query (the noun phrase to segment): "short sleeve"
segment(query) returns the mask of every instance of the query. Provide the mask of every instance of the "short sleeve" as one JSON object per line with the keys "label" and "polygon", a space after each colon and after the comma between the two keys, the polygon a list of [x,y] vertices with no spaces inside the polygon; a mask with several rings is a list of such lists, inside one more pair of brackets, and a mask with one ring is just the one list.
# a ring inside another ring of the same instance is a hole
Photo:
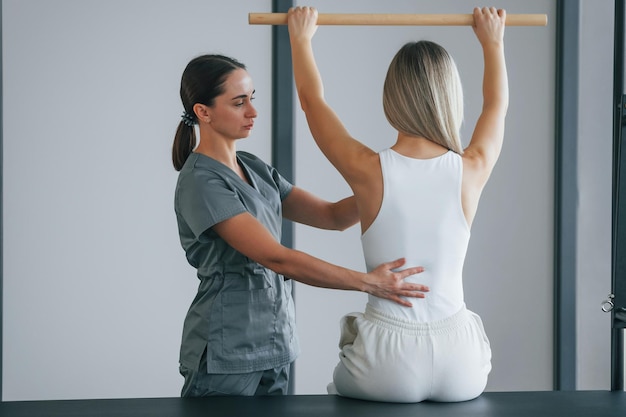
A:
{"label": "short sleeve", "polygon": [[247,211],[236,192],[228,187],[224,180],[220,178],[206,178],[190,175],[179,185],[176,203],[176,209],[197,239],[209,228],[222,221]]}
{"label": "short sleeve", "polygon": [[281,201],[285,199],[293,189],[293,185],[282,176],[278,171],[274,169],[273,172],[273,178],[278,188]]}

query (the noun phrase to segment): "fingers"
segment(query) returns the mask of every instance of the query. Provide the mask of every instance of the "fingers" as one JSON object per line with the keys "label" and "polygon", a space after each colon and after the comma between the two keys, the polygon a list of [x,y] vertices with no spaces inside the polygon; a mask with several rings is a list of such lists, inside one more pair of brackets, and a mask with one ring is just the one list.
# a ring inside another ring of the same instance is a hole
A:
{"label": "fingers", "polygon": [[312,16],[317,17],[318,13],[317,9],[315,7],[301,6],[295,6],[297,7],[293,7],[289,8],[288,12],[288,16],[294,15],[299,16]]}
{"label": "fingers", "polygon": [[[378,268],[383,268],[389,270],[393,270],[402,267],[406,262],[406,258],[400,258],[395,260],[381,264]],[[416,267],[412,267],[398,272],[405,274],[404,278],[407,276],[422,272],[423,272],[424,268],[420,266]]]}
{"label": "fingers", "polygon": [[388,299],[397,303],[403,306],[412,307],[412,303],[407,299],[416,298],[425,298],[425,294],[420,290],[414,291],[405,291],[397,292],[388,296]]}
{"label": "fingers", "polygon": [[494,7],[485,7],[481,8],[475,7],[473,13],[474,20],[472,28],[483,46],[495,43],[501,44],[503,39],[506,16],[506,11],[503,9],[497,9]]}
{"label": "fingers", "polygon": [[[429,291],[429,287],[422,284],[401,282],[399,287],[390,298],[390,299],[403,306],[411,307],[413,305],[406,298],[426,298],[424,293]],[[413,267],[394,273],[395,276],[400,282],[409,276],[424,272],[424,267]],[[402,259],[394,262],[399,262],[404,263],[404,259]]]}
{"label": "fingers", "polygon": [[475,19],[474,26],[476,26],[476,18],[496,18],[499,20],[504,20],[506,17],[506,9],[498,9],[494,7],[482,7],[484,8],[474,7],[473,14]]}
{"label": "fingers", "polygon": [[494,15],[499,16],[506,10],[502,9],[498,9],[495,7],[482,7],[484,8],[475,7],[474,10],[475,15],[476,13],[484,15]]}
{"label": "fingers", "polygon": [[386,263],[385,262],[382,266],[386,269],[392,270],[400,267],[405,264],[406,260],[405,258],[400,258]]}
{"label": "fingers", "polygon": [[414,275],[420,273],[424,271],[424,267],[413,267],[398,271],[395,273],[401,278],[399,279],[404,279],[408,277],[409,276]]}
{"label": "fingers", "polygon": [[[424,272],[424,268],[420,266],[408,268],[394,272],[393,271],[394,278],[398,281],[402,281],[410,276]],[[429,290],[428,286],[414,283],[400,283],[400,290],[412,292],[428,292]],[[396,260],[382,264],[378,267],[380,268],[391,271],[403,266],[406,262],[406,258],[401,258]]]}
{"label": "fingers", "polygon": [[388,298],[392,301],[396,302],[396,303],[406,307],[412,307],[412,303],[411,303],[408,301],[397,296],[396,296]]}
{"label": "fingers", "polygon": [[314,7],[306,6],[294,6],[289,9],[291,12],[291,10],[299,12],[301,11],[304,12],[315,12],[318,10]]}
{"label": "fingers", "polygon": [[[421,294],[417,296],[421,299],[424,295],[421,293],[428,292],[429,292],[429,287],[425,285],[421,284],[413,283],[403,283],[400,289],[408,294]],[[413,295],[409,295],[407,296],[411,296]]]}
{"label": "fingers", "polygon": [[299,6],[297,7],[293,7],[288,10],[288,26],[290,37],[293,41],[294,38],[311,40],[317,28],[317,19],[318,15],[317,10],[313,7],[305,7]]}
{"label": "fingers", "polygon": [[391,300],[403,306],[411,307],[412,305],[408,299],[413,298],[424,298],[429,289],[426,285],[416,283],[404,282],[404,278],[423,272],[424,268],[420,266],[407,268],[403,270],[396,270],[404,265],[406,261],[403,257],[393,261],[381,264],[373,271],[367,275],[373,279],[369,281],[369,288],[364,291],[373,295]]}

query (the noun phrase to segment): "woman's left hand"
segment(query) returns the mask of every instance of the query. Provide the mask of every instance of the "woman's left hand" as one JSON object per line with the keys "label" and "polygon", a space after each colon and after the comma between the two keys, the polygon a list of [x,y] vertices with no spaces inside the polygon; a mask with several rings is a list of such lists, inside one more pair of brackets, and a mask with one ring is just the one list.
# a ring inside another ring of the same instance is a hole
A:
{"label": "woman's left hand", "polygon": [[317,21],[318,13],[316,8],[312,7],[303,7],[299,6],[290,8],[288,12],[288,28],[290,37],[292,41],[296,39],[311,40],[313,37],[317,29]]}

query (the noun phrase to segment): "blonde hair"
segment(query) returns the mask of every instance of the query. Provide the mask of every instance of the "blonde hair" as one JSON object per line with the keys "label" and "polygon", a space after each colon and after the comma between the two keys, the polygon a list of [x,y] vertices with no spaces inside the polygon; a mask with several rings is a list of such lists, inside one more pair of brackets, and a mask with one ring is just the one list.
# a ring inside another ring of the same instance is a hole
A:
{"label": "blonde hair", "polygon": [[396,54],[390,64],[384,84],[383,95],[383,106],[385,115],[390,124],[398,131],[409,135],[423,137],[443,146],[459,154],[463,153],[460,137],[460,129],[463,119],[463,95],[461,82],[455,62],[445,49],[436,43],[428,41],[406,43]]}

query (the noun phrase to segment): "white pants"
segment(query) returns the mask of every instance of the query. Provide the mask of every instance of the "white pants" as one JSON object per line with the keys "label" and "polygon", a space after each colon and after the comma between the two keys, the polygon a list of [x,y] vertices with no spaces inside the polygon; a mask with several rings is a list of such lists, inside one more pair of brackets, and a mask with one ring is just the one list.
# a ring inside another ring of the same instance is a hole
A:
{"label": "white pants", "polygon": [[454,315],[443,320],[427,323],[409,322],[388,316],[368,305],[364,313],[350,313],[341,319],[340,361],[334,372],[333,381],[328,387],[328,393],[367,400],[394,402],[418,402],[426,400],[446,402],[466,401],[477,397],[484,391],[491,368],[491,348],[479,316],[464,308]]}

